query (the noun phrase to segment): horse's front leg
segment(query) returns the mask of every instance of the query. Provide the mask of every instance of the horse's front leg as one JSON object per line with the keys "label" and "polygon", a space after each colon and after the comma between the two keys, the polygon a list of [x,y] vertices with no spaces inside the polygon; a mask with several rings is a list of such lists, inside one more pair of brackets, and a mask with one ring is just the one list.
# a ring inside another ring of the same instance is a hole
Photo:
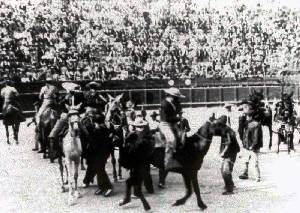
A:
{"label": "horse's front leg", "polygon": [[70,205],[70,206],[75,204],[74,198],[73,196],[72,179],[73,178],[72,174],[73,172],[72,163],[68,158],[67,162],[67,166],[69,174],[68,177],[68,182],[69,192],[68,201],[68,205]]}
{"label": "horse's front leg", "polygon": [[6,133],[7,140],[7,144],[10,144],[9,137],[9,129],[8,125],[5,125]]}
{"label": "horse's front leg", "polygon": [[270,125],[268,126],[269,134],[270,137],[268,138],[270,138],[269,143],[269,150],[271,150],[272,146],[272,140],[273,136],[272,129],[272,125]]}
{"label": "horse's front leg", "polygon": [[60,171],[62,184],[62,192],[66,192],[66,190],[64,186],[65,182],[64,184],[64,180],[63,173],[64,167],[63,163],[62,158],[63,157],[59,156],[58,161]]}
{"label": "horse's front leg", "polygon": [[122,179],[122,168],[120,162],[120,157],[119,155],[118,162],[118,175],[119,179]]}
{"label": "horse's front leg", "polygon": [[111,151],[112,164],[113,168],[113,174],[114,182],[117,182],[117,177],[116,164],[116,160],[114,152],[114,146]]}
{"label": "horse's front leg", "polygon": [[74,163],[74,178],[75,190],[74,194],[75,198],[80,198],[81,196],[79,192],[78,191],[78,173],[80,161],[81,161],[80,158]]}
{"label": "horse's front leg", "polygon": [[192,171],[191,174],[192,174],[191,177],[192,182],[194,191],[196,195],[197,199],[197,203],[199,207],[203,210],[207,208],[207,207],[202,200],[200,193],[199,183],[198,182],[197,175],[197,171]]}
{"label": "horse's front leg", "polygon": [[191,178],[188,174],[183,172],[182,175],[184,182],[186,190],[186,193],[183,198],[176,200],[176,201],[173,205],[173,206],[177,206],[185,204],[185,203],[190,196],[191,196],[192,192]]}
{"label": "horse's front leg", "polygon": [[84,163],[84,158],[82,156],[80,161],[81,169],[82,170],[86,170]]}
{"label": "horse's front leg", "polygon": [[17,145],[19,144],[18,139],[19,128],[20,124],[18,123],[16,124],[15,124],[11,127],[13,128],[14,140],[15,140]]}

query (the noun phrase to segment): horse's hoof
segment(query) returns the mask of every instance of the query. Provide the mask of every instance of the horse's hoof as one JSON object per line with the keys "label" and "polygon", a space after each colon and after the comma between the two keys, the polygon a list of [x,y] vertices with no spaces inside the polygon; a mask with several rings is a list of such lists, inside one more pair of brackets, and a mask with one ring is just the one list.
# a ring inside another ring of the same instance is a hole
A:
{"label": "horse's hoof", "polygon": [[119,202],[119,206],[123,206],[131,202],[131,200],[127,198]]}
{"label": "horse's hoof", "polygon": [[50,158],[50,163],[54,163],[54,159],[52,158]]}
{"label": "horse's hoof", "polygon": [[82,171],[86,170],[86,169],[83,165],[81,168]]}
{"label": "horse's hoof", "polygon": [[179,206],[185,204],[185,200],[179,199],[181,200],[177,200],[172,206]]}
{"label": "horse's hoof", "polygon": [[207,208],[207,207],[203,202],[202,204],[198,204],[199,208],[202,210],[208,209]]}
{"label": "horse's hoof", "polygon": [[32,151],[38,151],[38,149],[37,148],[33,148]]}
{"label": "horse's hoof", "polygon": [[118,180],[117,178],[114,178],[114,181],[115,183],[119,181]]}
{"label": "horse's hoof", "polygon": [[66,191],[66,189],[63,185],[62,187],[62,193],[65,193]]}

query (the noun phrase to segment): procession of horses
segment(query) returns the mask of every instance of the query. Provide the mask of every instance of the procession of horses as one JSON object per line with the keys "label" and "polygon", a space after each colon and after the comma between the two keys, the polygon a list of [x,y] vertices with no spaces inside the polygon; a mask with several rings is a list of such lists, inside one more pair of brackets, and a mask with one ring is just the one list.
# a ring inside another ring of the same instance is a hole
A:
{"label": "procession of horses", "polygon": [[[164,90],[166,97],[158,113],[154,111],[151,115],[152,120],[146,120],[147,111],[142,106],[138,106],[122,94],[115,97],[101,92],[101,85],[96,82],[86,83],[85,90],[75,83],[63,83],[62,87],[67,91],[62,94],[55,86],[48,82],[41,90],[39,100],[35,104],[36,114],[27,125],[35,124],[35,146],[32,150],[42,154],[44,159],[50,159],[50,163],[58,162],[60,171],[62,192],[68,192],[68,204],[73,206],[81,195],[78,188],[78,176],[79,170],[86,170],[83,182],[85,187],[89,187],[97,175],[98,190],[94,194],[108,197],[113,194],[113,186],[106,171],[107,161],[111,158],[114,183],[123,178],[122,168],[130,171],[126,182],[124,199],[118,205],[123,206],[131,202],[131,189],[135,195],[141,200],[145,211],[151,211],[151,207],[143,194],[142,182],[150,194],[154,192],[150,171],[151,166],[159,169],[159,181],[158,186],[163,189],[168,172],[174,172],[182,175],[183,180],[186,191],[183,197],[175,201],[174,206],[184,205],[194,190],[197,200],[197,205],[202,210],[208,208],[201,197],[199,185],[197,176],[214,136],[221,137],[222,176],[225,184],[225,195],[233,193],[234,187],[231,174],[237,154],[240,150],[238,140],[242,141],[242,146],[249,151],[249,155],[258,156],[262,138],[262,126],[268,127],[270,138],[268,148],[271,149],[273,140],[273,132],[278,136],[277,152],[280,151],[280,143],[287,143],[288,153],[294,149],[294,132],[298,127],[299,121],[294,108],[293,93],[283,93],[281,99],[276,104],[274,113],[270,104],[264,101],[264,96],[262,92],[253,90],[246,99],[235,104],[242,115],[239,117],[237,134],[230,126],[230,115],[221,115],[217,118],[214,113],[191,135],[187,136],[187,130],[178,124],[182,119],[177,117],[185,110],[180,107],[180,100],[183,96],[178,88],[172,87]],[[6,130],[7,144],[11,144],[8,127],[12,125],[14,141],[18,144],[18,134],[20,123],[26,122],[18,97],[18,92],[13,85],[13,81],[7,80],[1,91],[1,95],[4,100],[2,115],[3,122]],[[248,160],[245,164],[245,170],[239,179],[248,179]],[[260,182],[260,175],[258,159],[254,159],[257,175],[256,180]],[[232,105],[226,105],[227,110],[231,111]]]}

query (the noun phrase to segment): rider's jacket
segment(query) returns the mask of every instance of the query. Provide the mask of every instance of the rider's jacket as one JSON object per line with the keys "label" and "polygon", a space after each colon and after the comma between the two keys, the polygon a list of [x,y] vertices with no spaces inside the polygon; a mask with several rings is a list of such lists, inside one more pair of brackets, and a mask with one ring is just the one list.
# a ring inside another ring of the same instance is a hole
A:
{"label": "rider's jacket", "polygon": [[59,92],[57,87],[52,85],[46,85],[42,87],[39,95],[39,98],[44,100],[55,101],[58,97],[58,92]]}
{"label": "rider's jacket", "polygon": [[283,122],[287,122],[291,123],[295,121],[296,115],[297,114],[292,103],[286,107],[283,101],[276,103],[277,112],[276,115],[276,119]]}
{"label": "rider's jacket", "polygon": [[171,101],[169,101],[168,99],[164,99],[161,104],[161,108],[160,112],[161,122],[166,122],[171,124],[175,124],[180,121],[180,120],[177,115],[182,110],[181,106],[179,102]]}
{"label": "rider's jacket", "polygon": [[4,99],[4,107],[7,104],[12,102],[13,100],[14,102],[15,97],[18,96],[19,93],[18,92],[14,87],[9,86],[5,86],[1,91],[1,95]]}

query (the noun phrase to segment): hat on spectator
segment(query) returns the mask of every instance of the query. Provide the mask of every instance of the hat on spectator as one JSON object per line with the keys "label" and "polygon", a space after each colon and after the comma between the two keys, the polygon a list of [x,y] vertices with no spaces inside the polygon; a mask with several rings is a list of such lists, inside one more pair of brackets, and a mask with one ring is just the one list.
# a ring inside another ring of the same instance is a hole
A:
{"label": "hat on spectator", "polygon": [[172,96],[181,98],[185,98],[185,96],[181,94],[179,89],[174,87],[170,87],[172,88],[166,89],[164,90],[166,94],[168,94]]}

